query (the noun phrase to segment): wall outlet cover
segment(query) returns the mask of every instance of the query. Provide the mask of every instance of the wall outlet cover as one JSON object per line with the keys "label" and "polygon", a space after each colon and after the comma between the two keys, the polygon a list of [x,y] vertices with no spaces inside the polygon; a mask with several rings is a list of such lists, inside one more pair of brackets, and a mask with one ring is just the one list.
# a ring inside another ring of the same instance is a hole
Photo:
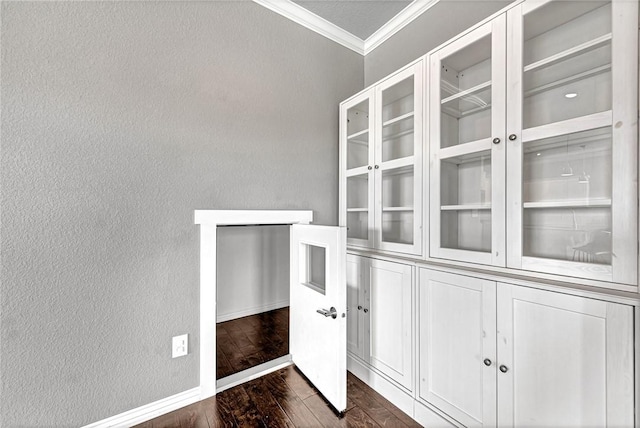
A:
{"label": "wall outlet cover", "polygon": [[182,356],[188,355],[188,334],[183,334],[185,335],[176,336],[172,338],[172,358],[176,358]]}

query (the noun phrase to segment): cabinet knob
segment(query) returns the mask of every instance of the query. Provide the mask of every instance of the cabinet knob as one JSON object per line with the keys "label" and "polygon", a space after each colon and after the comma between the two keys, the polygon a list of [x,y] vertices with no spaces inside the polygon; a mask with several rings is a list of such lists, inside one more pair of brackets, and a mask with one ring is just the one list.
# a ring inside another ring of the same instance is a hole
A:
{"label": "cabinet knob", "polygon": [[369,310],[366,308],[363,309],[364,313],[368,313]]}
{"label": "cabinet knob", "polygon": [[493,144],[499,144],[501,142],[500,138],[497,137],[493,139]]}
{"label": "cabinet knob", "polygon": [[362,310],[363,307],[360,305],[358,305],[357,308],[358,310]]}
{"label": "cabinet knob", "polygon": [[372,170],[372,166],[369,165],[368,168],[368,170]]}
{"label": "cabinet knob", "polygon": [[492,365],[492,361],[490,359],[487,358],[483,361],[485,365],[486,366],[488,367]]}
{"label": "cabinet knob", "polygon": [[513,141],[517,139],[517,138],[516,134],[510,134],[509,137],[508,137],[510,141]]}
{"label": "cabinet knob", "polygon": [[375,169],[379,169],[379,165],[375,165]]}
{"label": "cabinet knob", "polygon": [[501,365],[500,364],[499,369],[502,373],[506,373],[508,370],[508,369],[505,365]]}

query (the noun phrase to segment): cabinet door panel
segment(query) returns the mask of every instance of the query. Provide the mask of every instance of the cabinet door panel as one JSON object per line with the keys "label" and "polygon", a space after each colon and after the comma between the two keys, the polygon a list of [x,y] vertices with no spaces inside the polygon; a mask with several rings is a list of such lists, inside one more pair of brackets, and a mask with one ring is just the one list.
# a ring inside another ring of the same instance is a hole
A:
{"label": "cabinet door panel", "polygon": [[495,283],[464,276],[421,269],[419,291],[419,344],[420,398],[436,406],[466,426],[495,426],[496,414],[496,373],[495,362],[496,348]]}
{"label": "cabinet door panel", "polygon": [[508,11],[507,50],[509,65],[507,72],[507,134],[512,135],[507,154],[507,236],[510,242],[507,266],[515,268],[636,285],[637,280],[637,102],[638,2],[614,1],[535,1],[524,1]]}
{"label": "cabinet door panel", "polygon": [[369,327],[369,363],[376,368],[408,389],[412,386],[412,339],[413,334],[412,323],[412,268],[406,265],[371,259],[369,268],[370,288],[369,293],[370,303],[367,314]]}
{"label": "cabinet door panel", "polygon": [[363,290],[365,285],[363,275],[364,265],[367,259],[349,254],[347,257],[346,270],[347,292],[347,350],[362,359],[364,358],[363,347],[364,342],[363,338],[364,332],[362,312],[363,304]]}
{"label": "cabinet door panel", "polygon": [[376,86],[375,98],[376,102],[375,165],[376,210],[375,225],[376,233],[375,244],[379,249],[416,254],[422,254],[421,226],[422,222],[422,189],[423,75],[423,62],[419,61],[400,71]]}
{"label": "cabinet door panel", "polygon": [[374,153],[374,116],[373,112],[374,104],[374,94],[372,88],[353,98],[340,106],[340,225],[347,227],[347,241],[349,245],[368,247],[373,247],[374,209],[374,179],[373,175]]}
{"label": "cabinet door panel", "polygon": [[438,258],[447,258],[501,266],[505,265],[504,213],[505,209],[504,181],[506,148],[505,133],[505,64],[506,46],[505,39],[506,17],[502,15],[470,32],[430,55],[429,80],[430,84],[429,105],[430,183],[430,256]]}
{"label": "cabinet door panel", "polygon": [[631,307],[590,299],[502,284],[498,285],[498,363],[501,369],[498,373],[499,426],[633,426],[633,338],[632,334],[633,316]]}

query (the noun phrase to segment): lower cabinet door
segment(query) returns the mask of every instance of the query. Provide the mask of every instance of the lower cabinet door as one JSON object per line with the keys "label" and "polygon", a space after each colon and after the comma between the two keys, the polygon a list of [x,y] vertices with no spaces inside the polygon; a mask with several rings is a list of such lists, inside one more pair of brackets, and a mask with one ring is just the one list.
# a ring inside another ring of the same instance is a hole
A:
{"label": "lower cabinet door", "polygon": [[634,423],[633,312],[630,306],[499,283],[498,288],[498,336],[498,425],[502,427],[546,426],[551,427],[632,427]]}
{"label": "lower cabinet door", "polygon": [[363,310],[365,306],[365,283],[364,274],[368,259],[349,254],[348,253],[346,267],[347,297],[347,351],[364,360],[364,323]]}
{"label": "lower cabinet door", "polygon": [[413,375],[412,364],[413,347],[412,290],[412,267],[407,265],[373,259],[369,259],[368,277],[369,281],[369,295],[370,303],[365,314],[365,319],[369,325],[368,343],[365,343],[365,350],[368,350],[369,364],[388,376],[407,389],[412,390],[412,379]]}
{"label": "lower cabinet door", "polygon": [[467,427],[496,426],[496,283],[471,277],[420,269],[419,288],[419,334],[419,397],[435,406]]}

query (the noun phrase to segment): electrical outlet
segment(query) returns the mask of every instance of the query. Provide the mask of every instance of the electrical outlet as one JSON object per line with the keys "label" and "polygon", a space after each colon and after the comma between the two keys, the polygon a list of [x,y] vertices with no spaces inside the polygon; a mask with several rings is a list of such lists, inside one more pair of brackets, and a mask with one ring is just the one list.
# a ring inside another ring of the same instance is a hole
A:
{"label": "electrical outlet", "polygon": [[176,336],[172,338],[172,358],[176,358],[182,356],[188,355],[188,334],[183,334],[185,335]]}

